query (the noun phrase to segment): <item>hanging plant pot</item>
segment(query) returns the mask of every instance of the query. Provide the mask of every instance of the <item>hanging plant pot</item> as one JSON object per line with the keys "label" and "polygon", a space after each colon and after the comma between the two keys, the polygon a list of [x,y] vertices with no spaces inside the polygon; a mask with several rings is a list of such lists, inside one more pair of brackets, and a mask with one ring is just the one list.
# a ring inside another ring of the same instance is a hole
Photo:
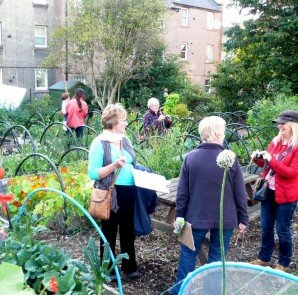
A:
{"label": "hanging plant pot", "polygon": [[5,175],[5,171],[3,167],[0,167],[0,179],[3,179]]}

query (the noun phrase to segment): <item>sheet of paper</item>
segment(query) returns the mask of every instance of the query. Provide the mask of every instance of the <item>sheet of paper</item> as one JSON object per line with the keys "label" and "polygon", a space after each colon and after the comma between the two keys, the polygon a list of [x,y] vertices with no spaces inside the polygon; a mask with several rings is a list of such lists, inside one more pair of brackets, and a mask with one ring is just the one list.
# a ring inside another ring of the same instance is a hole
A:
{"label": "sheet of paper", "polygon": [[169,186],[171,182],[170,180],[166,180],[164,176],[139,170],[135,169],[134,169],[133,173],[136,186],[153,190],[160,192],[166,193],[170,193]]}
{"label": "sheet of paper", "polygon": [[191,224],[187,222],[185,222],[185,225],[183,229],[179,238],[179,241],[182,243],[190,249],[194,251],[195,251],[194,238],[193,240],[192,228]]}

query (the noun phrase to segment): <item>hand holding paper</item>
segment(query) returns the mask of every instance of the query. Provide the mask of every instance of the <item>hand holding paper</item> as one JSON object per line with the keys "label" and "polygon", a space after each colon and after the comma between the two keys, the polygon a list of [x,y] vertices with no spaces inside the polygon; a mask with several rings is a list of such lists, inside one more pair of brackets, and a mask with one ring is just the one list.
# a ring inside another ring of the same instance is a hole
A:
{"label": "hand holding paper", "polygon": [[169,193],[169,186],[171,182],[164,177],[164,176],[139,170],[135,169],[133,171],[135,185],[139,187],[145,188],[156,191],[167,193]]}
{"label": "hand holding paper", "polygon": [[186,222],[185,221],[185,225],[183,229],[182,230],[181,234],[178,240],[186,246],[193,251],[197,250],[195,248],[193,236],[192,231],[192,227],[190,223]]}

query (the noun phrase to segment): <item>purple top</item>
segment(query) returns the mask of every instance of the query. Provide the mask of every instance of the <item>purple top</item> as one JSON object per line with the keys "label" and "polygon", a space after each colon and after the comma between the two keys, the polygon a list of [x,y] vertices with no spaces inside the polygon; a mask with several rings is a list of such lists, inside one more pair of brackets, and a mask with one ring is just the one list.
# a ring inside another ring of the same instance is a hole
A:
{"label": "purple top", "polygon": [[[216,159],[218,154],[223,151],[223,147],[219,144],[203,143],[194,150],[187,154],[180,173],[176,201],[176,217],[183,217],[196,229],[219,229],[219,212],[221,188],[224,169],[217,166]],[[224,199],[224,219],[223,224],[225,229],[230,229],[238,227],[239,223],[246,225],[248,224],[247,199],[247,195],[240,165],[237,159],[228,171],[226,181]]]}
{"label": "purple top", "polygon": [[171,119],[168,115],[164,120],[159,121],[157,120],[161,114],[162,116],[163,114],[160,110],[156,113],[149,109],[145,114],[143,118],[145,132],[149,132],[152,131],[157,130],[162,132],[165,128],[167,128],[171,127]]}

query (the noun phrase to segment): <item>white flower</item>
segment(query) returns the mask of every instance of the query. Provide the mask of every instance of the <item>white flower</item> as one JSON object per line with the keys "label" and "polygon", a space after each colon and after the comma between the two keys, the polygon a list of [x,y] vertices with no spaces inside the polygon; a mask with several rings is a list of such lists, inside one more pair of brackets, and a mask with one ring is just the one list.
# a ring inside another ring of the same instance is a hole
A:
{"label": "white flower", "polygon": [[232,167],[235,161],[236,156],[234,152],[225,149],[225,150],[218,154],[216,161],[218,166],[225,169],[228,169]]}

